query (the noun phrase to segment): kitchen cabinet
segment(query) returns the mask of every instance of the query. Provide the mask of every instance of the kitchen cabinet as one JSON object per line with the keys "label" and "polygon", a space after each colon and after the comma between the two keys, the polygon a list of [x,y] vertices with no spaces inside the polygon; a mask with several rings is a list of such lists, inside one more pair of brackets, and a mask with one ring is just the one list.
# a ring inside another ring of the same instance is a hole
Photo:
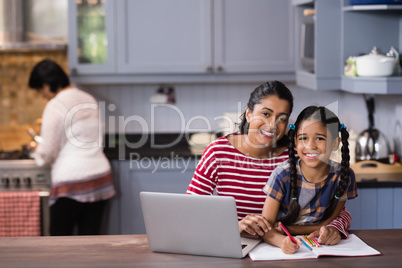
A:
{"label": "kitchen cabinet", "polygon": [[117,72],[129,74],[151,74],[160,73],[164,74],[179,73],[202,73],[212,66],[212,51],[211,46],[212,38],[211,34],[212,26],[211,1],[205,0],[188,1],[184,0],[172,0],[168,1],[160,0],[143,1],[139,0],[125,0],[119,2],[117,6],[117,47],[119,52],[117,56]]}
{"label": "kitchen cabinet", "polygon": [[139,194],[142,191],[168,192],[173,193],[185,193],[194,173],[196,165],[199,162],[192,158],[187,158],[179,157],[175,158],[161,157],[155,157],[151,158],[141,158],[134,161],[132,160],[120,161],[114,160],[113,163],[115,179],[117,186],[118,195],[113,201],[115,205],[112,208],[114,209],[113,216],[109,218],[109,234],[144,234],[145,230]]}
{"label": "kitchen cabinet", "polygon": [[[402,94],[402,76],[382,77],[348,77],[343,75],[346,59],[350,56],[358,56],[362,54],[368,54],[375,45],[384,55],[392,46],[401,51],[402,43],[400,39],[402,28],[400,27],[402,20],[402,5],[360,5],[352,6],[345,0],[326,1],[322,0],[293,0],[292,3],[295,7],[296,16],[295,35],[296,43],[302,41],[302,25],[306,20],[314,23],[314,54],[315,72],[307,72],[303,67],[301,59],[302,54],[300,49],[296,50],[296,81],[298,85],[315,90],[323,90],[340,89],[354,93],[387,94]],[[316,15],[308,17],[303,16],[305,9],[314,9]]]}
{"label": "kitchen cabinet", "polygon": [[399,206],[402,202],[402,188],[398,187],[390,187],[388,188],[358,188],[358,198],[346,202],[346,206],[352,217],[352,222],[351,229],[381,229],[402,228],[402,211]]}
{"label": "kitchen cabinet", "polygon": [[[389,51],[392,46],[401,52],[402,47],[402,41],[400,37],[402,33],[402,29],[400,26],[402,22],[402,5],[356,6],[351,6],[344,4],[342,15],[343,27],[343,49],[342,58],[344,63],[348,57],[353,55],[368,54],[375,45],[383,54]],[[402,76],[396,76],[375,78],[371,77],[347,77],[342,74],[342,89],[354,93],[389,94],[402,94]]]}
{"label": "kitchen cabinet", "polygon": [[78,2],[74,0],[69,0],[68,5],[69,18],[68,37],[68,59],[70,75],[73,76],[81,74],[102,74],[114,72],[114,66],[115,52],[113,39],[115,41],[114,20],[114,1],[108,0],[96,2],[84,0]]}
{"label": "kitchen cabinet", "polygon": [[70,68],[73,80],[80,83],[129,83],[196,82],[230,82],[265,81],[271,77],[280,80],[294,80],[293,8],[288,0],[256,0],[251,3],[246,0],[197,0],[193,1],[179,0],[155,0],[145,1],[137,0],[105,1],[105,30],[107,38],[107,60],[104,64],[80,63],[77,55],[79,51],[77,23],[77,8],[74,1],[70,0],[69,19],[73,22],[69,36],[69,52]]}
{"label": "kitchen cabinet", "polygon": [[[296,81],[298,85],[315,90],[327,90],[340,89],[341,82],[340,77],[340,73],[341,65],[340,61],[341,55],[341,2],[338,0],[331,1],[323,0],[310,1],[292,0],[295,7],[295,17],[296,63]],[[310,71],[303,67],[302,58],[303,54],[313,60],[314,67],[314,71]],[[312,32],[313,37],[306,35],[306,42],[303,42],[302,29],[304,25],[313,25]],[[305,11],[314,10],[316,14],[306,16]],[[307,50],[313,50],[313,55],[308,55]],[[303,48],[306,52],[302,51]],[[314,40],[309,40],[311,38]]]}
{"label": "kitchen cabinet", "polygon": [[217,72],[238,73],[262,73],[266,72],[281,73],[285,73],[294,72],[293,10],[289,0],[255,0],[251,1],[243,0],[220,0],[214,2],[214,65]]}

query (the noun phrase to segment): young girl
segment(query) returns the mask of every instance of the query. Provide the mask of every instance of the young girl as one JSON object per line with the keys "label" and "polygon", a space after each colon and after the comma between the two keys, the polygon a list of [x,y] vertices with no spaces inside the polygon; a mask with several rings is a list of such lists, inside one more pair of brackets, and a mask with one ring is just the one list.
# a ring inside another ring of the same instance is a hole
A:
{"label": "young girl", "polygon": [[[278,166],[272,173],[264,189],[267,195],[262,214],[272,224],[280,221],[291,229],[291,225],[314,225],[323,222],[329,222],[337,217],[344,206],[346,200],[355,198],[357,194],[355,178],[353,171],[349,169],[349,152],[347,139],[349,135],[345,126],[339,122],[337,116],[325,107],[310,106],[304,109],[298,117],[294,125],[290,125],[289,136],[290,140],[289,151],[289,160]],[[287,236],[275,229],[263,235],[264,241],[282,248],[283,253],[295,253],[300,246],[293,243]],[[330,160],[331,152],[337,150],[340,142],[339,133],[341,133],[342,145],[342,159],[341,164]],[[298,243],[301,244],[300,239],[296,238]],[[295,156],[296,151],[299,157]]]}

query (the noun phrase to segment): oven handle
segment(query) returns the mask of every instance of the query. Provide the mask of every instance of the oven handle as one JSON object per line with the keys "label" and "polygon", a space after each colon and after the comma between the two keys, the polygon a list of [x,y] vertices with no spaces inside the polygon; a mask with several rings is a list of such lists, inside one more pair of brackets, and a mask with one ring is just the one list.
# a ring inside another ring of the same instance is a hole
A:
{"label": "oven handle", "polygon": [[50,192],[48,191],[39,191],[39,196],[42,197],[50,196]]}

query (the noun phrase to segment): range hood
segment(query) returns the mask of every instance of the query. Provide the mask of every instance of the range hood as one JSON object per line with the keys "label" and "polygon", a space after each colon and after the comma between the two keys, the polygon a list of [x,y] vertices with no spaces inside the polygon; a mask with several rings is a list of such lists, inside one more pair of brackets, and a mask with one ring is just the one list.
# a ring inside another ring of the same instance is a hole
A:
{"label": "range hood", "polygon": [[55,39],[47,38],[32,32],[27,31],[26,28],[27,23],[25,20],[28,14],[26,6],[30,3],[26,0],[0,0],[0,50],[41,50],[66,49],[67,46],[65,41],[60,41]]}

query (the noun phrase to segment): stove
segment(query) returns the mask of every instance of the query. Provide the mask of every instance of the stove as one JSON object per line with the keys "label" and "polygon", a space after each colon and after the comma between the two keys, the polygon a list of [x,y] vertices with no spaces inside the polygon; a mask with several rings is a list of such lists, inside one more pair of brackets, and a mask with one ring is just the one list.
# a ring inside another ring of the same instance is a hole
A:
{"label": "stove", "polygon": [[29,154],[29,153],[26,149],[24,150],[4,151],[0,151],[0,160],[9,160],[30,159]]}
{"label": "stove", "polygon": [[0,191],[17,191],[22,190],[26,191],[33,190],[38,190],[42,192],[41,194],[49,193],[51,185],[50,169],[48,166],[44,167],[38,167],[33,159],[22,159],[20,160],[0,160]]}

